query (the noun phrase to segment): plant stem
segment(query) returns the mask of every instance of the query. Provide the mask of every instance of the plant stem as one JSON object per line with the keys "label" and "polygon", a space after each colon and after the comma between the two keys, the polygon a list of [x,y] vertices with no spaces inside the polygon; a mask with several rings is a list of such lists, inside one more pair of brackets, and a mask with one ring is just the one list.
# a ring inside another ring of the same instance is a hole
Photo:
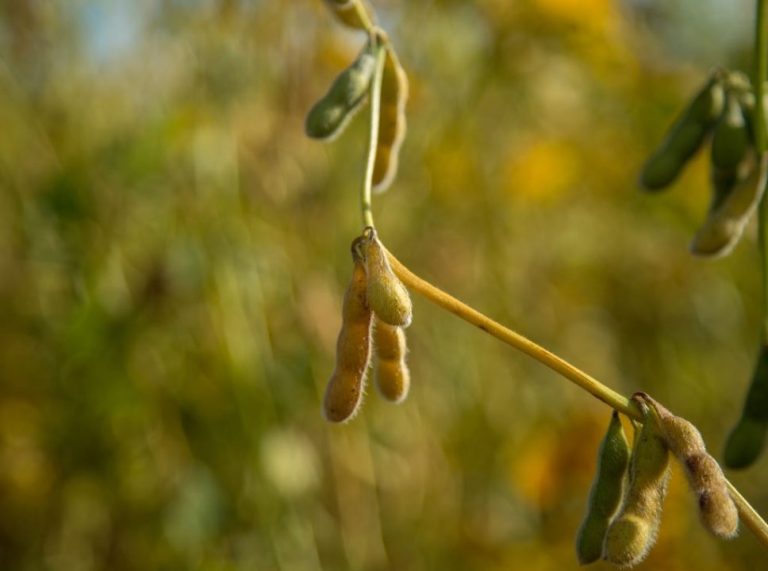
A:
{"label": "plant stem", "polygon": [[370,112],[369,135],[366,166],[360,198],[363,227],[374,227],[371,196],[372,192],[372,181],[374,170],[377,148],[379,128],[379,116],[381,92],[381,88],[386,46],[380,35],[372,34],[371,41],[376,41],[375,54],[376,59],[374,74],[370,88]]}
{"label": "plant stem", "polygon": [[[764,84],[766,79],[768,64],[768,21],[765,6],[765,0],[757,0],[756,5],[755,43],[754,64],[754,80],[756,120],[755,139],[757,150],[760,155],[766,152],[767,137],[766,132],[764,97]],[[758,209],[758,240],[761,262],[763,301],[762,343],[768,342],[768,198],[764,191]]]}
{"label": "plant stem", "polygon": [[[408,288],[424,296],[427,300],[452,313],[505,343],[525,353],[553,370],[616,410],[635,420],[642,422],[643,417],[639,409],[627,398],[608,387],[570,363],[520,334],[504,326],[431,284],[413,273],[391,254],[387,252],[392,269]],[[768,546],[768,525],[732,484],[728,482],[729,491],[738,510],[742,521],[757,537],[764,545]]]}
{"label": "plant stem", "polygon": [[363,0],[352,0],[354,8],[358,16],[365,27],[367,32],[372,35],[374,30],[374,26],[368,12],[363,4]]}
{"label": "plant stem", "polygon": [[552,369],[613,408],[634,419],[642,421],[643,417],[639,409],[627,398],[606,386],[568,362],[525,337],[502,325],[424,280],[414,274],[389,252],[389,260],[393,270],[407,287],[424,296],[430,301],[474,325],[505,343],[519,350]]}

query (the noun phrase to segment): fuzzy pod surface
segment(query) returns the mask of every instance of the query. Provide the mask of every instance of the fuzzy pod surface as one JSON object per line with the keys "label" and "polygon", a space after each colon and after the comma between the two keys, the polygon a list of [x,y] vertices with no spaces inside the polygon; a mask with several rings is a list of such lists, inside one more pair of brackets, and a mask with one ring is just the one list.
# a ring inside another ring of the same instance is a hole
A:
{"label": "fuzzy pod surface", "polygon": [[410,386],[410,372],[405,359],[407,351],[407,344],[404,330],[400,327],[390,325],[375,317],[374,322],[374,350],[376,358],[374,364],[374,375],[376,386],[380,394],[388,400],[397,403],[404,401],[408,394]]}
{"label": "fuzzy pod surface", "polygon": [[337,340],[336,363],[334,371],[327,385],[324,400],[324,412],[326,419],[332,422],[343,422],[353,417],[359,408],[363,396],[366,372],[369,364],[371,352],[371,328],[373,313],[366,299],[367,277],[364,265],[361,260],[355,260],[352,278],[344,297],[342,317],[342,326]]}
{"label": "fuzzy pod surface", "polygon": [[374,230],[369,228],[365,239],[364,254],[368,278],[367,296],[368,302],[379,320],[391,325],[401,327],[408,327],[412,319],[412,303],[408,291],[392,270],[385,251]]}
{"label": "fuzzy pod surface", "polygon": [[637,436],[630,463],[630,482],[619,515],[610,523],[603,547],[603,559],[619,566],[633,566],[643,561],[654,544],[660,527],[663,506],[670,474],[669,453],[656,419],[648,410],[647,406],[643,405],[646,412],[643,425]]}
{"label": "fuzzy pod surface", "polygon": [[668,449],[683,467],[690,487],[697,498],[701,522],[713,535],[726,539],[734,537],[738,530],[738,511],[729,493],[725,477],[718,463],[706,450],[706,446],[698,429],[687,420],[672,413],[649,396],[644,394],[643,401],[655,411],[659,419],[659,425]]}
{"label": "fuzzy pod surface", "polygon": [[597,461],[597,471],[590,493],[586,515],[578,531],[576,541],[576,550],[579,563],[583,565],[598,561],[601,557],[606,533],[611,520],[619,509],[624,492],[626,476],[630,458],[630,448],[617,411],[614,411],[598,452]]}

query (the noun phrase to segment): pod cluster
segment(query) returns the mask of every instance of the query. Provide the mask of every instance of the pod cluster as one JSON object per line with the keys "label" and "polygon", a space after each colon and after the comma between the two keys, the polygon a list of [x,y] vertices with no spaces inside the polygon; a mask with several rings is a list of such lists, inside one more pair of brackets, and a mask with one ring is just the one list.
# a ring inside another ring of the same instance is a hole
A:
{"label": "pod cluster", "polygon": [[716,69],[692,98],[669,129],[664,139],[645,164],[640,175],[640,186],[649,191],[664,190],[675,181],[689,161],[706,143],[710,142],[710,175],[711,197],[706,218],[696,233],[690,245],[691,252],[699,256],[717,257],[729,254],[740,238],[749,219],[760,199],[766,178],[766,161],[758,157],[754,141],[754,96],[751,84],[743,74]]}
{"label": "pod cluster", "polygon": [[393,402],[401,402],[406,398],[410,385],[410,374],[406,361],[407,345],[404,329],[410,325],[412,318],[412,306],[408,291],[392,270],[385,250],[373,228],[366,228],[364,234],[353,241],[351,249],[354,264],[352,277],[344,298],[342,314],[342,325],[337,342],[335,369],[329,380],[324,397],[324,411],[326,419],[332,422],[342,422],[351,419],[359,409],[363,397],[367,372],[371,359],[371,353],[375,353],[374,368],[376,385],[382,396]]}
{"label": "pod cluster", "polygon": [[689,485],[696,497],[702,524],[714,535],[726,539],[734,537],[738,529],[738,512],[728,490],[727,483],[720,466],[707,451],[700,433],[693,424],[682,418],[674,415],[646,394],[638,392],[632,399],[644,413],[643,426],[637,431],[631,453],[618,416],[615,411],[598,453],[598,469],[590,494],[587,513],[577,535],[576,550],[580,564],[587,564],[602,559],[621,567],[631,567],[643,561],[656,541],[661,522],[664,501],[670,476],[670,457],[676,458],[684,468]]}
{"label": "pod cluster", "polygon": [[363,3],[358,4],[351,0],[326,0],[326,4],[341,23],[353,29],[365,32],[369,35],[368,41],[352,64],[340,73],[333,82],[325,95],[313,105],[305,120],[305,132],[310,138],[332,141],[342,132],[354,116],[364,105],[374,85],[374,76],[377,71],[377,54],[381,54],[382,62],[375,159],[372,177],[373,190],[381,193],[389,187],[396,174],[400,147],[405,136],[406,126],[405,108],[408,95],[408,82],[406,74],[395,51],[384,32],[377,28],[370,30],[358,11],[359,6],[372,20],[371,13]]}

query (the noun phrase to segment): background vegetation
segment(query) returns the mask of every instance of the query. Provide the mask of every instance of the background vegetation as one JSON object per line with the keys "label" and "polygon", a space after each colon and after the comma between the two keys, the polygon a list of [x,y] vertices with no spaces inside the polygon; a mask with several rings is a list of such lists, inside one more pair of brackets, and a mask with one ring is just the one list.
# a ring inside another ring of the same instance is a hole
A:
{"label": "background vegetation", "polygon": [[[6,2],[0,8],[0,568],[12,570],[171,569],[252,570],[576,569],[573,541],[586,501],[598,444],[610,410],[540,366],[417,298],[409,335],[413,388],[407,403],[391,407],[370,391],[361,416],[345,426],[329,426],[319,414],[322,391],[332,368],[342,294],[351,271],[348,244],[360,230],[357,196],[365,149],[365,121],[357,121],[333,147],[310,141],[303,134],[304,113],[357,51],[363,38],[342,29],[318,1],[147,0]],[[760,288],[753,228],[731,258],[715,262],[694,260],[685,249],[708,204],[706,161],[701,156],[671,193],[650,199],[635,188],[639,165],[713,64],[749,69],[751,1],[481,0],[477,2],[377,0],[376,6],[410,76],[409,128],[397,182],[374,204],[381,236],[390,249],[418,273],[567,358],[624,394],[643,389],[700,427],[711,450],[718,452],[741,407],[758,341]],[[639,570],[752,569],[767,553],[748,531],[730,543],[712,540],[698,523],[694,501],[679,471],[673,480],[658,545]],[[768,457],[746,472],[727,474],[761,513],[768,513]]]}

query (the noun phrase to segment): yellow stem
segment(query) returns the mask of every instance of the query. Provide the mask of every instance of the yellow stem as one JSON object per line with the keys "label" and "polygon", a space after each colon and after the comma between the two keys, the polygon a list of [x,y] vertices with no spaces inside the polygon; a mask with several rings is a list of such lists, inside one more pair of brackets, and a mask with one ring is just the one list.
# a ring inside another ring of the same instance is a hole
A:
{"label": "yellow stem", "polygon": [[[637,421],[643,421],[641,411],[629,399],[608,387],[570,363],[520,334],[502,325],[414,274],[389,252],[387,252],[392,269],[407,287],[423,296],[429,301],[461,318],[500,340],[530,356],[553,370],[616,410]],[[768,546],[768,525],[732,484],[728,482],[729,491],[739,512],[741,520],[757,537],[764,545]]]}
{"label": "yellow stem", "polygon": [[369,34],[373,34],[374,30],[374,26],[370,16],[363,3],[363,0],[351,0],[354,8],[358,16]]}

